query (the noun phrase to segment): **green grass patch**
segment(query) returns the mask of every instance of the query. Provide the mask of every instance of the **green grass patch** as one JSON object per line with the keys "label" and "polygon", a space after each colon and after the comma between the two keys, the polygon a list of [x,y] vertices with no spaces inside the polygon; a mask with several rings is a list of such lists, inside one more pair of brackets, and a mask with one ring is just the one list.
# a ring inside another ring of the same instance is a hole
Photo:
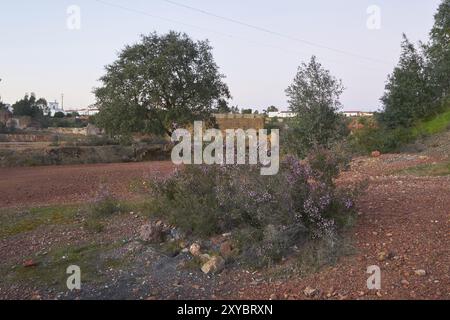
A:
{"label": "green grass patch", "polygon": [[123,266],[125,262],[123,259],[113,258],[103,258],[102,254],[121,245],[118,241],[117,243],[109,244],[110,245],[91,244],[76,246],[71,246],[55,249],[44,255],[37,256],[31,258],[38,264],[33,267],[25,267],[21,265],[16,265],[2,268],[3,277],[2,282],[13,283],[25,283],[39,286],[52,287],[58,290],[67,290],[66,281],[69,275],[66,272],[68,266],[73,265],[79,266],[81,270],[81,279],[82,283],[97,284],[105,281],[104,272],[110,268],[117,268]]}
{"label": "green grass patch", "polygon": [[34,208],[18,212],[9,210],[7,211],[0,212],[0,238],[13,236],[22,233],[32,231],[44,225],[63,225],[73,223],[77,212],[77,208],[73,206],[54,206],[50,207],[42,207]]}
{"label": "green grass patch", "polygon": [[415,127],[411,129],[413,135],[417,137],[422,134],[430,135],[440,133],[450,129],[450,109],[444,112],[429,120],[421,122]]}

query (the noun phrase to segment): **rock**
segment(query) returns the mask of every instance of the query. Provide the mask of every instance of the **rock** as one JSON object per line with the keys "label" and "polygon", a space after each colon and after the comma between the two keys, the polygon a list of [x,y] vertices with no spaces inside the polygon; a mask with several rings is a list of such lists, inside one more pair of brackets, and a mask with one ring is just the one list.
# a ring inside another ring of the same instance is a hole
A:
{"label": "rock", "polygon": [[225,265],[225,261],[222,257],[218,256],[214,256],[201,267],[202,272],[206,274],[214,273],[218,273],[219,272],[223,269]]}
{"label": "rock", "polygon": [[178,229],[174,228],[173,227],[170,231],[170,235],[173,239],[177,240],[181,240],[184,236]]}
{"label": "rock", "polygon": [[201,253],[200,249],[201,249],[200,245],[198,243],[194,243],[190,246],[189,251],[193,256],[199,256]]}
{"label": "rock", "polygon": [[145,242],[154,243],[158,243],[163,242],[164,238],[164,231],[163,226],[164,225],[156,223],[158,224],[147,223],[149,224],[142,225],[139,232],[140,239]]}
{"label": "rock", "polygon": [[372,157],[376,158],[381,156],[381,152],[377,150],[375,152],[374,150],[371,154]]}
{"label": "rock", "polygon": [[217,235],[219,236],[215,236],[210,239],[210,240],[213,245],[219,245],[225,241],[226,239],[226,238],[222,236],[224,235]]}
{"label": "rock", "polygon": [[204,263],[208,262],[211,258],[212,257],[208,254],[201,254],[198,256],[201,262]]}
{"label": "rock", "polygon": [[38,263],[31,259],[29,260],[24,261],[23,266],[26,267],[34,267],[38,265]]}
{"label": "rock", "polygon": [[425,276],[427,274],[425,270],[421,269],[417,269],[419,270],[415,270],[414,273],[419,276]]}
{"label": "rock", "polygon": [[227,242],[222,243],[220,247],[220,252],[223,257],[227,258],[231,256],[233,252],[233,247],[230,241],[225,241]]}
{"label": "rock", "polygon": [[380,261],[380,262],[385,260],[387,256],[387,253],[383,251],[379,253],[377,257],[377,260]]}
{"label": "rock", "polygon": [[306,287],[303,292],[306,297],[312,297],[317,294],[317,290],[310,287]]}
{"label": "rock", "polygon": [[408,286],[410,284],[408,280],[404,279],[402,281],[401,279],[401,284],[405,286]]}

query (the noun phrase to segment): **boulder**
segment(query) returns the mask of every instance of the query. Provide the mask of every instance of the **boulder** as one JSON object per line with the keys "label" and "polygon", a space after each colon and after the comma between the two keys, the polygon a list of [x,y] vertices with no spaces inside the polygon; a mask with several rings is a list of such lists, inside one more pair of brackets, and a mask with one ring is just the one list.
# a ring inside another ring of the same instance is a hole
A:
{"label": "boulder", "polygon": [[189,251],[192,255],[196,257],[200,255],[201,253],[201,248],[199,244],[198,243],[194,243],[190,246]]}
{"label": "boulder", "polygon": [[372,157],[376,158],[381,156],[381,152],[377,150],[375,152],[374,150],[371,154]]}
{"label": "boulder", "polygon": [[317,289],[312,288],[310,287],[306,287],[303,292],[306,297],[311,297],[315,296],[318,292]]}
{"label": "boulder", "polygon": [[218,273],[219,272],[223,269],[225,265],[225,261],[222,257],[218,256],[214,256],[201,267],[202,272],[206,274],[214,273]]}
{"label": "boulder", "polygon": [[233,248],[234,250],[232,243],[229,241],[225,241],[227,242],[223,242],[220,246],[220,251],[221,255],[225,258],[227,258],[231,256],[233,252]]}
{"label": "boulder", "polygon": [[416,275],[421,276],[425,276],[427,274],[425,270],[421,269],[416,270],[414,271]]}
{"label": "boulder", "polygon": [[162,224],[158,224],[148,223],[149,224],[142,225],[139,231],[139,235],[141,240],[146,242],[153,243],[159,243],[164,241],[164,227]]}

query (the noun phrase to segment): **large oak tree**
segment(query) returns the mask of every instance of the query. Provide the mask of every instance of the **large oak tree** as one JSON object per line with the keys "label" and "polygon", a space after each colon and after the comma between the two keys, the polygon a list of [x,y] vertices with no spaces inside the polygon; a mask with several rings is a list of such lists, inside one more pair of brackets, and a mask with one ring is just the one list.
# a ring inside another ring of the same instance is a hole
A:
{"label": "large oak tree", "polygon": [[154,33],[142,37],[140,42],[126,47],[119,55],[117,60],[106,68],[106,74],[101,78],[102,86],[94,90],[100,111],[95,122],[109,133],[116,135],[127,135],[133,132],[139,132],[171,135],[174,128],[186,125],[194,120],[208,119],[212,111],[223,101],[230,97],[227,85],[222,81],[224,77],[219,71],[211,52],[212,48],[207,41],[194,41],[186,35],[171,31],[167,34],[161,35]]}

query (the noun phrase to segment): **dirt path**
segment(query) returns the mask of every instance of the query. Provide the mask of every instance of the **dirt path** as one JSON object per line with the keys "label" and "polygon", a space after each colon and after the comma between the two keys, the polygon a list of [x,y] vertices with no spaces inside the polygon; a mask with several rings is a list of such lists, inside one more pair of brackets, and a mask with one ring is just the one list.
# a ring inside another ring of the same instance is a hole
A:
{"label": "dirt path", "polygon": [[[0,256],[8,263],[20,263],[26,258],[60,245],[72,246],[82,242],[105,243],[126,239],[126,244],[117,248],[114,256],[122,257],[128,263],[115,269],[107,269],[107,282],[103,285],[86,285],[79,298],[176,299],[231,299],[450,299],[450,176],[436,177],[418,177],[410,175],[399,175],[398,170],[425,163],[432,163],[438,160],[426,156],[400,154],[396,155],[384,155],[379,158],[358,158],[353,161],[351,170],[342,174],[339,183],[350,183],[367,179],[369,185],[366,193],[357,200],[359,215],[357,224],[351,233],[353,251],[350,255],[341,257],[335,265],[322,268],[319,272],[303,277],[296,275],[268,270],[252,272],[233,265],[216,276],[205,276],[198,268],[185,270],[178,267],[189,253],[171,257],[162,255],[150,247],[134,243],[138,227],[145,221],[144,217],[131,213],[110,221],[104,232],[93,235],[78,227],[62,225],[49,228],[44,226],[31,232],[25,232],[0,240]],[[103,180],[123,197],[132,195],[128,186],[133,180],[149,174],[168,173],[172,168],[172,164],[165,162],[8,169],[0,169],[0,192],[2,205],[46,203],[65,201],[82,201],[94,191]],[[58,293],[50,284],[40,288],[29,284],[27,277],[25,283],[0,286],[0,298],[12,298],[61,299],[78,297],[64,291]],[[381,268],[381,290],[367,290],[367,266],[376,265]]]}
{"label": "dirt path", "polygon": [[125,199],[131,197],[130,184],[144,177],[155,174],[166,174],[174,169],[172,163],[164,161],[156,161],[152,162],[129,163],[109,164],[96,164],[51,166],[16,168],[0,168],[0,208],[55,204],[56,203],[76,203],[85,201],[92,197],[99,188],[100,184],[104,183],[118,196]]}
{"label": "dirt path", "polygon": [[[369,186],[365,195],[359,199],[358,204],[360,214],[357,225],[353,232],[355,254],[340,259],[338,264],[304,278],[291,278],[286,281],[279,281],[243,288],[236,298],[263,299],[276,298],[289,299],[450,299],[450,177],[418,177],[403,175],[392,175],[396,170],[435,160],[413,155],[385,155],[380,158],[363,158],[354,160],[352,170],[343,176],[344,180],[359,180],[363,178],[369,178]],[[368,290],[366,283],[370,275],[366,273],[367,267],[375,264],[381,268],[381,290]],[[308,298],[304,292],[307,287],[316,291]]]}

